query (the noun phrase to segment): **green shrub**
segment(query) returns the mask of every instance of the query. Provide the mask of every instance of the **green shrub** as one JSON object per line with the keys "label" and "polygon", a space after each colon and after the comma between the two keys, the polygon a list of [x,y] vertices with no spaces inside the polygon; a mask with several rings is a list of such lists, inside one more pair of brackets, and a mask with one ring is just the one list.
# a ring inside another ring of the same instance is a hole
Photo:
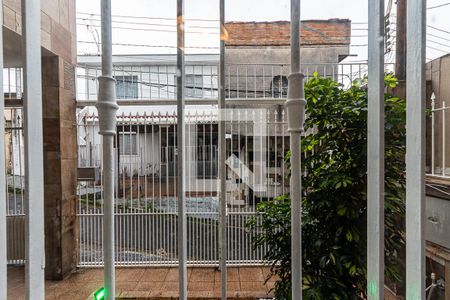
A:
{"label": "green shrub", "polygon": [[[301,140],[302,151],[309,151],[310,155],[302,159],[303,179],[302,216],[303,298],[308,299],[358,299],[366,295],[366,240],[367,138],[367,80],[355,81],[347,90],[331,79],[322,78],[316,75],[305,84],[305,92],[307,100],[305,130],[311,133]],[[404,211],[405,176],[404,172],[405,138],[405,101],[387,93],[385,97],[386,114],[385,131],[385,167],[385,222],[386,274],[389,279],[395,282],[399,279],[396,255],[404,242],[402,229],[397,226],[398,222],[403,219]],[[288,195],[271,201],[260,203],[257,209],[261,223],[257,223],[256,218],[248,223],[257,236],[255,246],[267,243],[269,247],[265,260],[271,265],[271,274],[278,277],[274,290],[277,299],[291,299],[291,236],[290,203]],[[386,75],[385,80],[386,86],[390,88],[395,87],[397,80],[391,75]],[[289,152],[285,158],[289,163]]]}

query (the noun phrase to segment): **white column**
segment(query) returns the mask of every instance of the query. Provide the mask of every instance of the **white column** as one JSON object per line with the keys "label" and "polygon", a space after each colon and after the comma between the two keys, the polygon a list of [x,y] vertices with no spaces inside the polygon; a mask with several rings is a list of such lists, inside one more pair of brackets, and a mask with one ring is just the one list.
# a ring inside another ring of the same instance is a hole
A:
{"label": "white column", "polygon": [[425,196],[425,88],[426,16],[426,1],[408,1],[407,12],[407,80],[406,103],[407,107],[406,136],[406,296],[407,300],[425,299],[425,244],[424,231],[425,227],[424,220]]}
{"label": "white column", "polygon": [[185,198],[185,149],[186,142],[185,135],[185,101],[184,96],[185,74],[185,65],[184,58],[185,44],[184,21],[184,0],[177,0],[177,86],[177,147],[178,151],[177,164],[177,185],[178,207],[178,246],[179,268],[179,300],[187,300],[187,234],[186,221]]}
{"label": "white column", "polygon": [[227,300],[227,268],[226,264],[227,256],[227,217],[226,182],[226,137],[225,101],[225,39],[227,35],[225,27],[225,0],[220,0],[220,47],[219,76],[219,124],[219,185],[220,183],[219,192],[220,214],[219,231],[220,241],[219,252],[220,250],[219,262],[221,274],[221,300]]}
{"label": "white column", "polygon": [[118,108],[116,101],[115,86],[115,81],[112,75],[113,68],[112,61],[112,36],[111,13],[111,0],[101,0],[101,27],[102,49],[102,76],[98,77],[99,86],[97,106],[99,117],[99,134],[102,135],[103,153],[103,183],[104,191],[103,195],[104,199],[103,208],[103,245],[104,275],[105,299],[111,300],[115,299],[115,282],[114,253],[114,187],[115,183],[114,176],[114,155],[113,142],[116,131],[116,112]]}
{"label": "white column", "polygon": [[302,253],[301,230],[301,193],[302,189],[301,174],[301,149],[300,145],[303,128],[306,102],[304,98],[304,89],[303,82],[304,76],[301,72],[300,67],[300,0],[291,0],[291,74],[289,75],[288,98],[286,102],[286,106],[288,121],[288,130],[290,135],[291,163],[291,179],[290,186],[291,208],[291,249],[292,287],[292,300],[298,300],[302,299]]}
{"label": "white column", "polygon": [[[0,106],[0,299],[7,299],[7,246],[6,201],[7,201],[5,167],[5,152],[4,107],[3,75],[3,35],[0,29]],[[3,5],[0,5],[0,24],[3,24]]]}
{"label": "white column", "polygon": [[22,0],[22,29],[24,80],[24,109],[25,117],[24,122],[25,144],[25,186],[26,190],[24,204],[26,219],[25,233],[26,241],[26,265],[25,269],[26,299],[41,300],[45,299],[44,278],[45,259],[44,222],[44,207],[43,202],[44,198],[43,149],[42,111],[41,72],[40,8],[40,0]]}
{"label": "white column", "polygon": [[384,12],[384,0],[379,0],[375,1],[369,1],[369,17],[368,22],[369,36],[368,57],[369,61],[368,76],[368,121],[367,169],[368,173],[367,190],[367,292],[369,300],[380,300],[384,299]]}

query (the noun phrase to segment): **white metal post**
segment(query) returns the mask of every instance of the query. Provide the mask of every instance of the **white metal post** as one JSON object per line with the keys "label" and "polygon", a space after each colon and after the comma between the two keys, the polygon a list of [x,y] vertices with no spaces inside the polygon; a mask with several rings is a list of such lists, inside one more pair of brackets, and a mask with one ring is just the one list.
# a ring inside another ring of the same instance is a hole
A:
{"label": "white metal post", "polygon": [[443,177],[445,177],[446,161],[446,155],[445,157],[446,151],[446,102],[444,101],[442,101],[442,170],[441,172]]}
{"label": "white metal post", "polygon": [[113,143],[116,132],[116,112],[118,108],[116,101],[115,80],[112,76],[113,69],[112,58],[112,45],[111,0],[101,0],[101,27],[102,49],[102,76],[98,77],[99,86],[97,107],[99,116],[99,134],[102,135],[103,143],[103,183],[104,189],[103,198],[103,241],[104,277],[105,299],[111,300],[115,299],[115,279],[114,256],[114,163],[114,154]]}
{"label": "white metal post", "polygon": [[[6,211],[6,201],[7,201],[5,167],[5,140],[4,107],[3,73],[3,35],[0,29],[0,70],[2,70],[0,73],[0,141],[0,299],[7,299],[7,234]],[[3,24],[3,5],[0,5],[0,24]]]}
{"label": "white metal post", "polygon": [[435,113],[436,97],[434,93],[432,93],[431,98],[431,174],[434,175],[435,173]]}
{"label": "white metal post", "polygon": [[292,287],[292,300],[298,300],[302,299],[302,253],[301,230],[301,193],[302,189],[301,182],[301,149],[300,145],[305,115],[305,108],[306,102],[304,98],[304,89],[303,82],[304,76],[301,72],[300,65],[300,0],[291,0],[291,73],[288,79],[288,99],[286,102],[286,107],[288,119],[288,130],[290,135],[291,161],[291,181],[290,186],[291,208],[291,249]]}
{"label": "white metal post", "polygon": [[407,89],[406,93],[407,97],[406,146],[406,296],[407,300],[425,299],[425,244],[424,231],[425,227],[424,220],[425,196],[425,75],[426,28],[426,1],[409,1],[407,9]]}
{"label": "white metal post", "polygon": [[219,226],[220,234],[220,245],[219,249],[220,253],[221,289],[221,299],[226,300],[227,298],[227,268],[226,264],[227,256],[227,220],[226,185],[226,147],[225,108],[225,40],[227,36],[225,25],[225,0],[220,0],[219,10],[220,8],[220,42],[219,83],[219,165],[219,175],[220,185],[219,192],[220,214],[220,222]]}
{"label": "white metal post", "polygon": [[186,137],[185,136],[185,102],[184,95],[185,73],[185,65],[184,56],[185,46],[184,15],[184,0],[177,0],[177,86],[177,149],[178,153],[177,162],[177,185],[178,207],[178,246],[179,268],[179,299],[187,300],[187,234],[186,221],[185,198],[185,152]]}
{"label": "white metal post", "polygon": [[44,207],[43,202],[44,198],[43,159],[43,146],[41,72],[40,9],[40,0],[22,0],[22,31],[24,78],[24,103],[25,121],[24,125],[25,141],[25,184],[26,190],[24,204],[26,219],[25,233],[26,239],[26,299],[40,300],[45,298],[44,279],[45,258],[44,229]]}
{"label": "white metal post", "polygon": [[369,33],[368,62],[369,66],[368,70],[368,113],[367,170],[368,174],[367,187],[367,294],[369,300],[380,300],[384,299],[384,12],[384,0],[369,1],[368,25]]}

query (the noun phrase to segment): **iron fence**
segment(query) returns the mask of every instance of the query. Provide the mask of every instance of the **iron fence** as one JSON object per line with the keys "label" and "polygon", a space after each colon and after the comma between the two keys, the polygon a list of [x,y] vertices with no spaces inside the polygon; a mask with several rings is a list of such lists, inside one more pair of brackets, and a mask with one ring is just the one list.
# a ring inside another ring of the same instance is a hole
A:
{"label": "iron fence", "polygon": [[23,122],[23,109],[20,107],[9,107],[5,109],[5,146],[7,189],[6,207],[7,217],[7,258],[9,264],[20,264],[24,262],[25,254],[25,219],[23,203],[25,187],[24,149]]}
{"label": "iron fence", "polygon": [[[146,114],[136,113],[118,115],[115,145],[117,162],[115,211],[116,225],[116,262],[121,265],[147,264],[154,265],[177,264],[177,223],[176,158],[177,154],[176,137],[176,115],[160,112]],[[289,188],[286,178],[287,168],[283,160],[289,144],[284,112],[275,109],[230,110],[226,120],[228,165],[227,188],[228,225],[227,229],[228,247],[228,263],[233,264],[253,264],[262,262],[266,247],[253,248],[255,234],[248,230],[246,225],[250,218],[257,218],[256,207],[258,203],[286,193]],[[193,111],[186,114],[186,200],[188,232],[188,258],[190,264],[212,265],[218,263],[218,215],[219,211],[217,167],[218,115],[215,109],[201,112]],[[102,185],[100,180],[78,183],[78,215],[80,230],[80,266],[102,265]],[[101,169],[101,140],[98,134],[98,118],[95,109],[80,112],[78,116],[79,166]],[[265,135],[255,138],[255,120],[266,126]]]}

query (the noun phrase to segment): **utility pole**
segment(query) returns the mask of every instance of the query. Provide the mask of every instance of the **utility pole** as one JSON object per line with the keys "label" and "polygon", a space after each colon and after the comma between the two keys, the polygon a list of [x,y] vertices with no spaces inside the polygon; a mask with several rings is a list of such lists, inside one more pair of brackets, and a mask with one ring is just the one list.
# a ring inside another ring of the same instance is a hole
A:
{"label": "utility pole", "polygon": [[395,70],[395,74],[398,80],[399,80],[399,84],[395,91],[396,95],[404,99],[406,96],[406,51],[407,45],[406,28],[406,24],[407,0],[397,0],[397,6],[396,29],[396,37]]}
{"label": "utility pole", "polygon": [[[406,99],[406,75],[407,53],[406,54],[407,46],[407,0],[397,0],[396,21],[396,34],[395,57],[395,75],[398,80],[398,85],[393,89],[393,93],[401,99]],[[400,250],[398,259],[402,270],[405,271],[406,265],[406,249],[403,245]],[[397,295],[405,295],[405,278],[403,275],[402,279],[396,288]],[[397,226],[404,226],[401,218],[396,218],[396,222]]]}
{"label": "utility pole", "polygon": [[226,263],[228,254],[227,253],[227,213],[226,190],[226,134],[225,111],[226,107],[225,102],[225,41],[226,37],[225,18],[225,0],[220,0],[219,4],[220,12],[220,44],[219,85],[219,176],[220,180],[219,197],[220,208],[219,225],[220,246],[219,249],[220,252],[219,263],[221,274],[221,300],[227,300],[227,265]]}

